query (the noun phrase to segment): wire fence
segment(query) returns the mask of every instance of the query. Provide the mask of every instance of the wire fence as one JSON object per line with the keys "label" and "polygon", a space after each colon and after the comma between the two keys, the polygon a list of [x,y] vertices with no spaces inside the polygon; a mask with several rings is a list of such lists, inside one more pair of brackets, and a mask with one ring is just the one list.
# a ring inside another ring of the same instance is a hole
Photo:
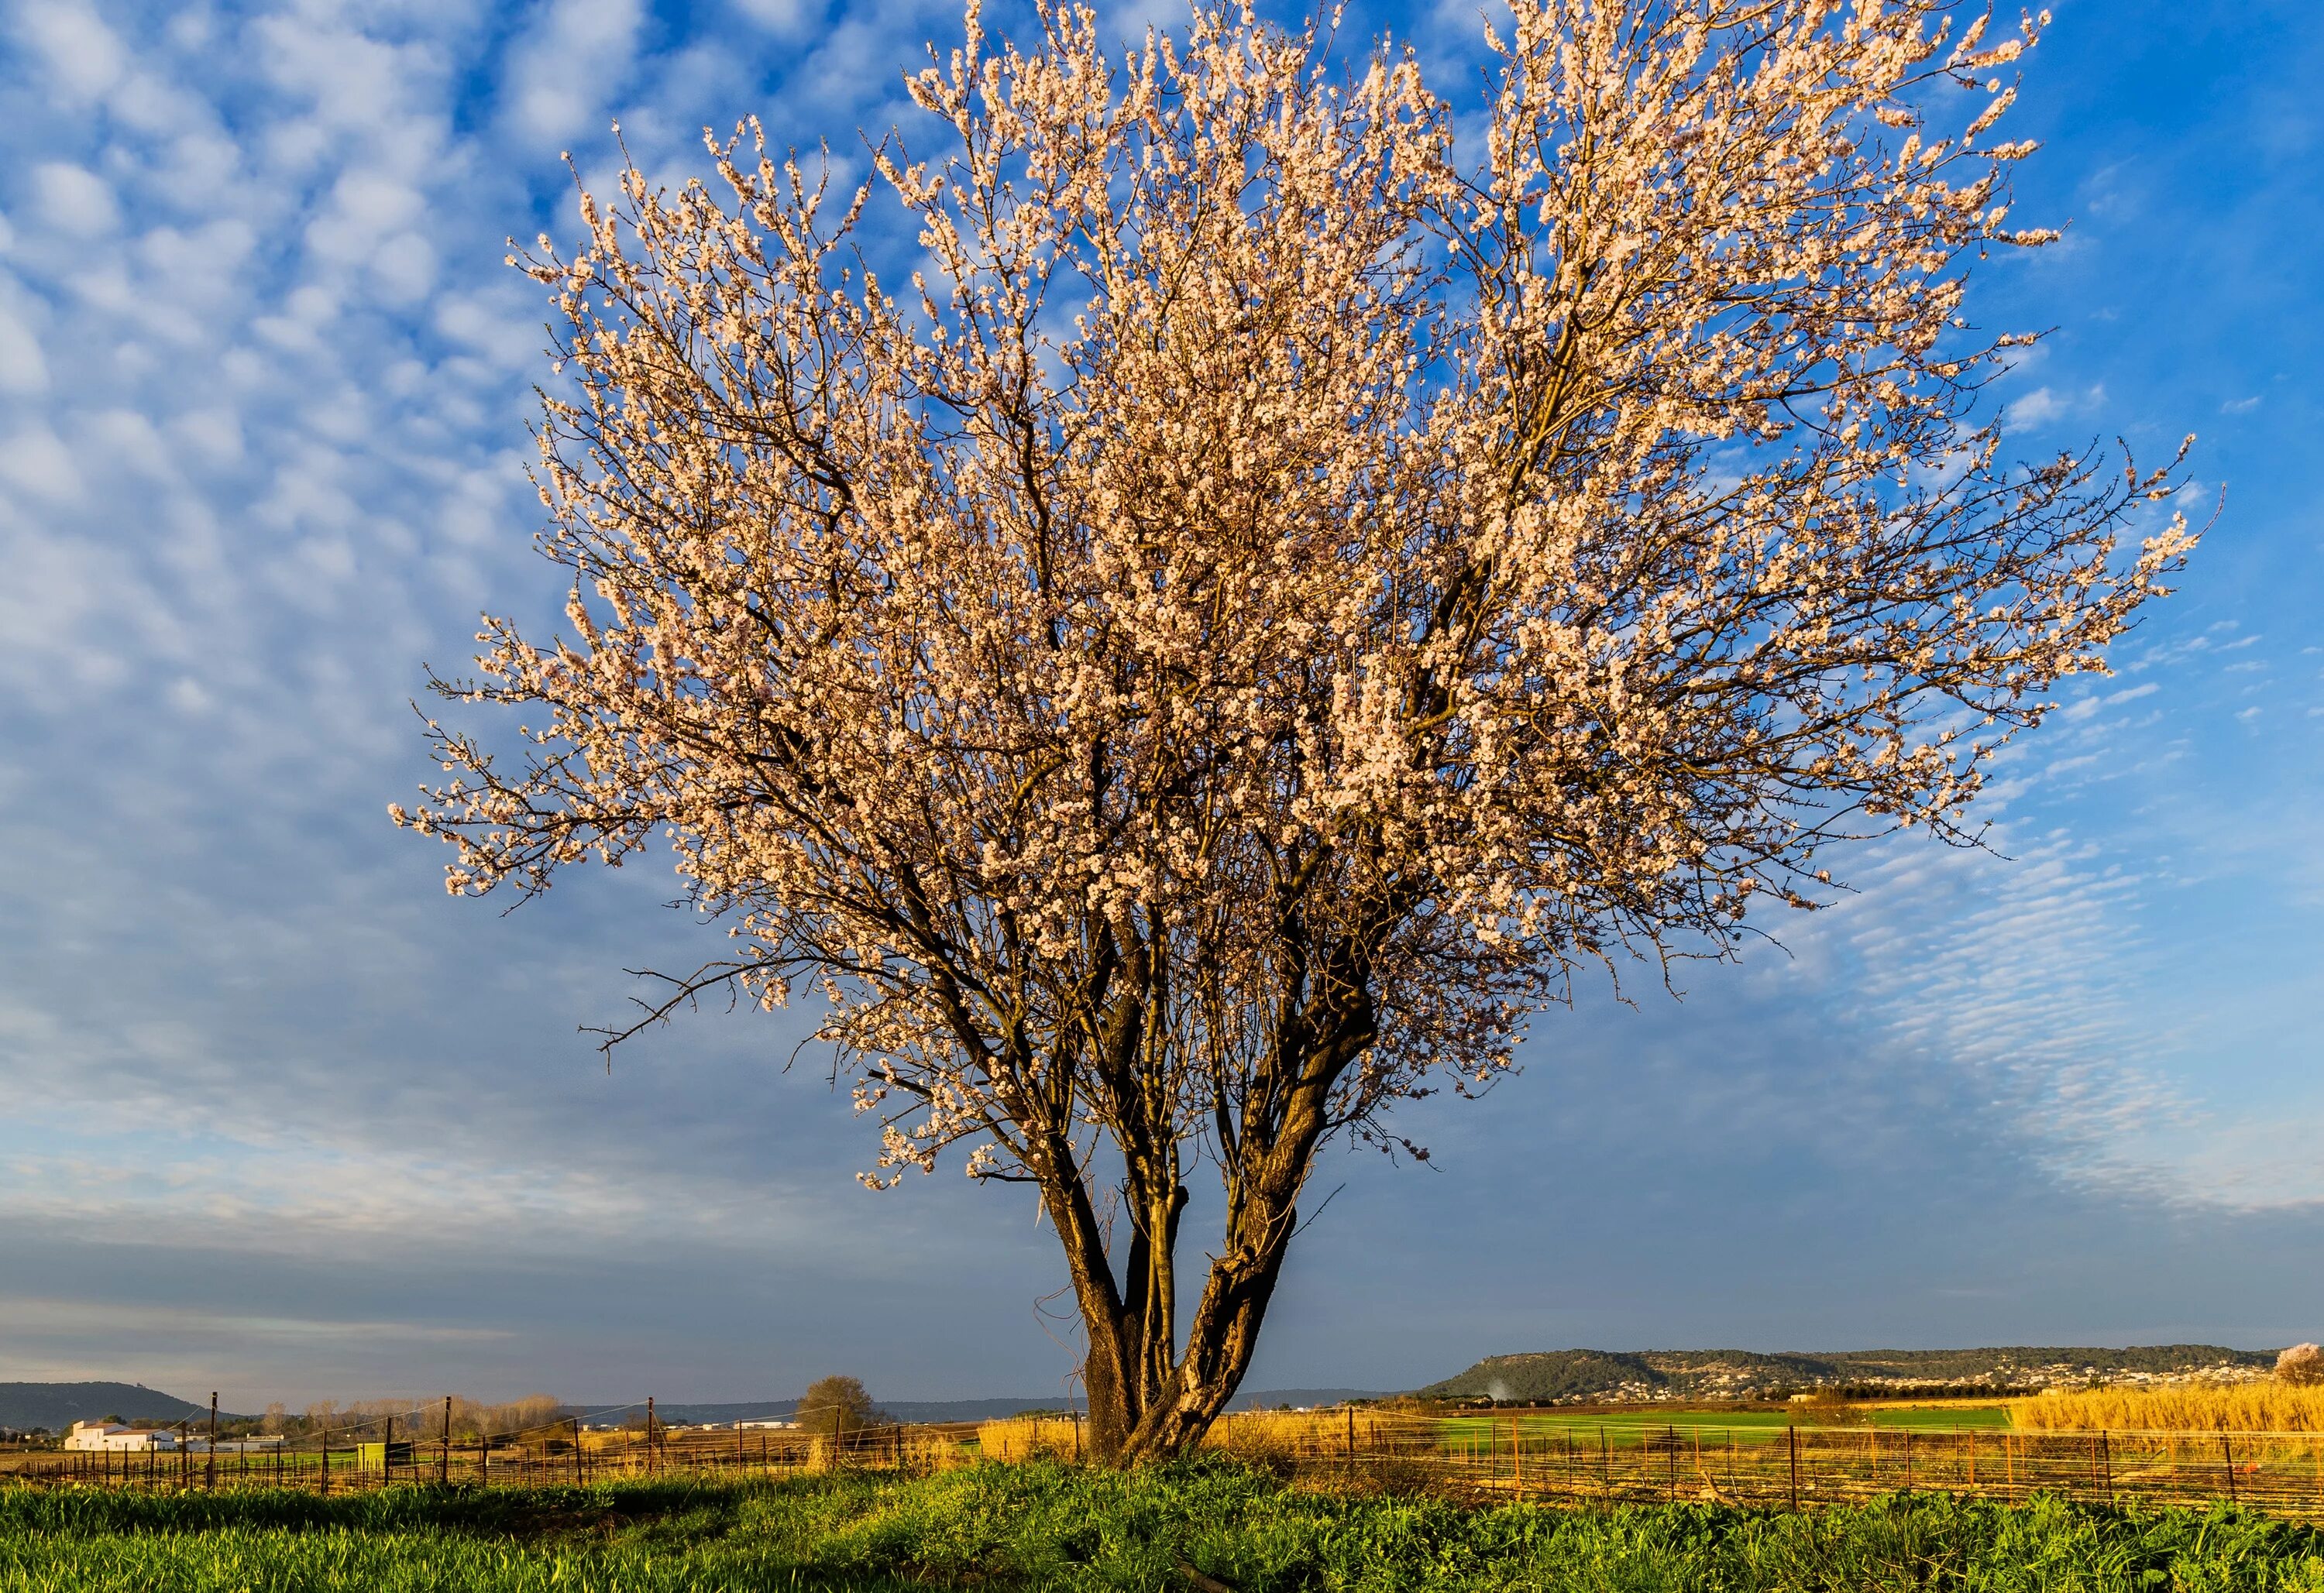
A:
{"label": "wire fence", "polygon": [[551,1420],[497,1432],[455,1431],[454,1402],[447,1400],[392,1414],[373,1415],[327,1429],[269,1435],[221,1435],[216,1422],[186,1421],[154,1432],[162,1444],[138,1430],[114,1435],[122,1447],[0,1453],[0,1481],[171,1490],[257,1487],[333,1493],[405,1484],[541,1487],[667,1474],[757,1474],[848,1465],[891,1468],[927,1463],[922,1453],[936,1446],[953,1450],[973,1440],[974,1426],[842,1425],[818,1432],[764,1426],[690,1427],[659,1421],[652,1402],[561,1413]]}
{"label": "wire fence", "polygon": [[[1938,1492],[2008,1502],[2041,1495],[2199,1508],[2223,1502],[2289,1516],[2324,1518],[2324,1434],[2098,1431],[2083,1432],[1800,1424],[1713,1425],[1699,1413],[1656,1425],[1628,1412],[1600,1422],[1565,1411],[1511,1411],[1447,1416],[1345,1410],[1239,1414],[1221,1421],[1210,1445],[1313,1481],[1432,1487],[1476,1498],[1581,1505],[1692,1501],[1803,1510],[1900,1492]],[[920,1473],[987,1459],[1044,1456],[1070,1463],[1085,1456],[1082,1424],[1067,1418],[828,1429],[677,1426],[661,1422],[650,1404],[575,1413],[507,1432],[456,1432],[448,1403],[266,1443],[206,1439],[187,1424],[175,1449],[50,1451],[0,1457],[0,1476],[28,1484],[169,1490],[259,1487],[329,1493],[410,1484],[469,1487],[576,1485],[647,1476],[755,1478],[849,1467]]]}
{"label": "wire fence", "polygon": [[2010,1502],[2042,1495],[2198,1507],[2226,1502],[2286,1515],[2324,1518],[2324,1434],[2123,1431],[2042,1432],[1975,1428],[1720,1424],[1698,1413],[1659,1424],[1628,1413],[1601,1422],[1561,1412],[1499,1411],[1489,1415],[1410,1418],[1346,1410],[1325,1421],[1268,1414],[1228,1418],[1213,1439],[1221,1448],[1312,1470],[1339,1466],[1352,1475],[1403,1469],[1479,1496],[1581,1503],[1710,1502],[1803,1509],[1901,1492],[1938,1492]]}

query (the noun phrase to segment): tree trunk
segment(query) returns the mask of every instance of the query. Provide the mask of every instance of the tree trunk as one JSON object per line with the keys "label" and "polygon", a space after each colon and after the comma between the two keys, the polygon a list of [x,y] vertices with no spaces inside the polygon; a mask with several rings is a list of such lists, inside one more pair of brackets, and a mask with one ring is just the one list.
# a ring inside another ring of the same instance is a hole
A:
{"label": "tree trunk", "polygon": [[1093,1457],[1108,1463],[1127,1464],[1176,1457],[1198,1443],[1235,1394],[1247,1369],[1297,1220],[1296,1206],[1286,1202],[1249,1223],[1255,1243],[1231,1243],[1226,1255],[1213,1262],[1183,1349],[1165,1377],[1142,1377],[1135,1355],[1143,1325],[1111,1289],[1077,1288],[1089,1349],[1083,1369]]}
{"label": "tree trunk", "polygon": [[[1340,1064],[1361,1045],[1338,1046],[1305,1073],[1271,1145],[1244,1140],[1240,1175],[1231,1180],[1224,1247],[1212,1261],[1181,1351],[1166,1342],[1155,1355],[1149,1331],[1170,1321],[1167,1298],[1141,1300],[1117,1288],[1092,1204],[1078,1182],[1049,1193],[1048,1204],[1066,1248],[1090,1349],[1084,1367],[1093,1457],[1116,1464],[1173,1458],[1197,1444],[1236,1392],[1247,1370],[1292,1237],[1298,1227],[1296,1203],[1325,1124],[1323,1105]],[[1170,1274],[1166,1264],[1142,1273],[1167,1296]],[[1164,1246],[1176,1243],[1177,1194],[1164,1227]]]}

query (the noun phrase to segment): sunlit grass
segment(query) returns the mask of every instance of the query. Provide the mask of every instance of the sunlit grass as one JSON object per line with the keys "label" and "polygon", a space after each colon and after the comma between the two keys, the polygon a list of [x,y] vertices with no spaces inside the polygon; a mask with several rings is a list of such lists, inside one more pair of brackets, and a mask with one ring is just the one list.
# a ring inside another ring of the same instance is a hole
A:
{"label": "sunlit grass", "polygon": [[260,1491],[160,1496],[73,1489],[0,1491],[0,1593],[167,1593],[521,1590],[598,1593],[811,1588],[831,1593],[895,1593],[934,1586],[1077,1590],[1184,1588],[1187,1566],[1242,1593],[1571,1590],[1588,1593],[1776,1593],[1777,1589],[1922,1590],[2147,1589],[2324,1593],[2324,1531],[2232,1513],[2144,1512],[2049,1500],[2013,1507],[1922,1495],[1801,1515],[1693,1505],[1584,1511],[1513,1506],[1475,1510],[1433,1496],[1294,1487],[1267,1471],[1214,1459],[1126,1474],[1042,1464],[972,1466],[923,1478],[844,1471],[735,1485],[635,1481],[586,1488],[474,1490],[399,1487],[346,1498]]}
{"label": "sunlit grass", "polygon": [[2075,1431],[2096,1430],[2164,1432],[2324,1432],[2324,1387],[2261,1383],[2240,1385],[2185,1385],[2144,1388],[2105,1388],[2045,1395],[2013,1401],[2009,1409],[2015,1426],[2023,1431]]}

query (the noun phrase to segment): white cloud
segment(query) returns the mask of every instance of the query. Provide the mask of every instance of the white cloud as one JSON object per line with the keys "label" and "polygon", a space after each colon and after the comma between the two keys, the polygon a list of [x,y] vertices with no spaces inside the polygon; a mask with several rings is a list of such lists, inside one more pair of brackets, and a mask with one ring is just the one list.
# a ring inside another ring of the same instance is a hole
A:
{"label": "white cloud", "polygon": [[731,0],[735,11],[749,21],[780,36],[793,36],[810,22],[819,18],[824,11],[819,0]]}
{"label": "white cloud", "polygon": [[17,8],[16,29],[41,58],[53,84],[73,97],[84,101],[101,96],[119,79],[124,67],[122,43],[90,6],[64,0],[36,0]]}
{"label": "white cloud", "polygon": [[508,104],[517,126],[541,144],[567,142],[583,133],[602,132],[606,100],[631,68],[642,11],[637,0],[550,0],[537,14],[534,24],[515,50]]}
{"label": "white cloud", "polygon": [[423,301],[437,279],[437,253],[426,238],[416,232],[404,232],[386,240],[372,254],[369,262],[372,277],[385,302],[396,308],[407,307]]}
{"label": "white cloud", "polygon": [[36,166],[32,174],[32,189],[36,208],[49,226],[75,238],[98,238],[119,229],[120,215],[112,189],[100,178],[82,167],[65,161],[48,161]]}
{"label": "white cloud", "polygon": [[81,497],[85,485],[73,456],[53,430],[35,424],[0,442],[0,476],[38,497],[53,502],[69,502]]}
{"label": "white cloud", "polygon": [[30,327],[0,301],[0,392],[29,395],[43,392],[49,385],[49,374],[39,340]]}

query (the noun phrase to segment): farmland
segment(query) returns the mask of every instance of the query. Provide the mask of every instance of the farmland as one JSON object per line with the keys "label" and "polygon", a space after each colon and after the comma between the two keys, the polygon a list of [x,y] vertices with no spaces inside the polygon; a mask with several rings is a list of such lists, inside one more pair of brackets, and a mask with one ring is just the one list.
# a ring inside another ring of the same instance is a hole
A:
{"label": "farmland", "polygon": [[1242,1593],[1309,1589],[1623,1589],[1627,1593],[1798,1589],[2151,1588],[2324,1593],[2324,1531],[2230,1512],[2149,1512],[2048,1498],[2012,1507],[1925,1496],[1894,1496],[1817,1514],[1793,1515],[1691,1505],[1571,1511],[1515,1505],[1474,1508],[1424,1493],[1291,1486],[1268,1471],[1214,1459],[1124,1475],[1046,1464],[971,1466],[927,1476],[846,1471],[738,1483],[637,1480],[582,1488],[486,1490],[407,1487],[331,1498],[254,1489],[180,1495],[19,1488],[0,1491],[0,1593],[268,1588],[418,1590],[808,1588],[858,1593],[948,1586],[1084,1590],[1226,1586]]}

